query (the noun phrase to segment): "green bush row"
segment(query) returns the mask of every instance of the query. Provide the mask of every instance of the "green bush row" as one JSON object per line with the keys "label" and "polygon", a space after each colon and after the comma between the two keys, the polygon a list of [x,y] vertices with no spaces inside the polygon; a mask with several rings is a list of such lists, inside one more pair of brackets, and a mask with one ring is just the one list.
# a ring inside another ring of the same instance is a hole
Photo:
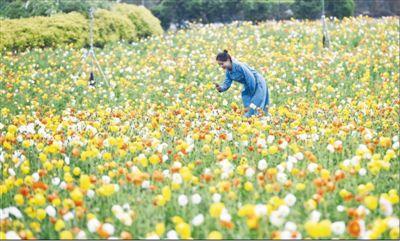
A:
{"label": "green bush row", "polygon": [[[0,48],[3,50],[24,50],[28,48],[39,47],[53,47],[71,44],[76,47],[81,47],[89,45],[89,19],[80,13],[74,12],[66,14],[56,14],[49,17],[33,17],[29,18],[0,20]],[[110,10],[100,9],[95,12],[94,31],[94,46],[101,47],[107,43],[123,40],[130,42],[136,41],[140,38],[147,37],[153,35],[162,34],[163,30],[158,19],[152,15],[150,11],[143,7],[139,6],[124,4],[115,4]]]}

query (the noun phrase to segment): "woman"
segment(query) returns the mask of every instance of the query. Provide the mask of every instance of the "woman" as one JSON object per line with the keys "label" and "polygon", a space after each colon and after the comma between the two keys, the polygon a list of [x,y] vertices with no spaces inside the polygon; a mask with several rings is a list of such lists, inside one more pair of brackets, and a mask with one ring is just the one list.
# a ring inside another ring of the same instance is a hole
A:
{"label": "woman", "polygon": [[245,116],[249,117],[253,115],[258,114],[257,109],[260,108],[267,114],[267,105],[269,105],[269,97],[268,88],[264,79],[261,74],[260,74],[252,68],[245,64],[240,62],[235,59],[232,59],[227,50],[222,51],[224,52],[218,54],[216,58],[217,62],[222,68],[226,70],[226,79],[222,85],[216,84],[216,87],[219,92],[223,92],[229,89],[232,83],[232,81],[236,81],[240,83],[244,86],[242,93],[242,99],[244,106],[246,109]]}

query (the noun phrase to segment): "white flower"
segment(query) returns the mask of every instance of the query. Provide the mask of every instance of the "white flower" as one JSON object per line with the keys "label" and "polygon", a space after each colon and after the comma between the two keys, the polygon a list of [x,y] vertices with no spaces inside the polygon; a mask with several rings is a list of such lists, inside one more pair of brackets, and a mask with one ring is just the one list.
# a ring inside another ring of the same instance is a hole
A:
{"label": "white flower", "polygon": [[266,140],[262,138],[258,138],[257,141],[257,146],[259,146],[263,148],[266,146]]}
{"label": "white flower", "polygon": [[5,236],[6,239],[16,240],[17,239],[21,239],[21,237],[14,231],[8,231]]}
{"label": "white flower", "polygon": [[283,224],[284,220],[279,214],[277,211],[273,211],[275,212],[272,212],[269,219],[272,225],[276,226],[277,227],[281,226]]}
{"label": "white flower", "polygon": [[178,198],[178,204],[181,206],[186,206],[188,203],[188,199],[186,195],[180,195]]}
{"label": "white flower", "polygon": [[146,181],[143,181],[141,187],[145,189],[148,189],[150,186],[150,182],[148,180],[144,180]]}
{"label": "white flower", "polygon": [[102,225],[102,228],[106,233],[110,235],[114,234],[115,230],[114,226],[113,225],[109,223],[106,223]]}
{"label": "white flower", "polygon": [[111,209],[111,211],[115,214],[123,213],[124,212],[121,206],[119,205],[113,205]]}
{"label": "white flower", "polygon": [[315,210],[313,210],[310,215],[310,221],[317,222],[320,220],[321,214],[319,211]]}
{"label": "white flower", "polygon": [[167,232],[167,239],[179,239],[178,236],[177,232],[175,230],[171,230]]}
{"label": "white flower", "polygon": [[111,179],[108,175],[104,175],[102,176],[102,180],[105,184],[109,184],[111,180]]}
{"label": "white flower", "polygon": [[201,203],[202,199],[200,195],[196,193],[197,194],[195,194],[191,196],[191,200],[193,204],[197,204]]}
{"label": "white flower", "polygon": [[365,168],[361,168],[358,173],[359,173],[360,176],[365,176],[367,172]]}
{"label": "white flower", "polygon": [[293,162],[288,161],[286,164],[286,168],[289,172],[292,171],[293,167]]}
{"label": "white flower", "polygon": [[86,233],[82,230],[80,231],[79,231],[75,238],[79,240],[82,239],[86,239],[87,237],[86,238]]}
{"label": "white flower", "polygon": [[18,219],[23,217],[23,216],[20,210],[17,208],[13,206],[9,207],[8,210],[9,214],[11,214]]}
{"label": "white flower", "polygon": [[292,239],[292,233],[289,231],[285,231],[287,230],[280,232],[280,236],[279,239],[288,240]]}
{"label": "white flower", "polygon": [[145,239],[155,240],[156,239],[160,239],[160,237],[155,233],[151,233],[147,236],[146,237]]}
{"label": "white flower", "polygon": [[214,203],[216,203],[220,201],[221,197],[221,195],[217,193],[216,193],[214,194],[213,194],[212,198]]}
{"label": "white flower", "polygon": [[310,163],[307,168],[309,172],[314,172],[318,166],[316,163]]}
{"label": "white flower", "polygon": [[292,206],[296,203],[296,197],[292,194],[290,193],[286,195],[284,199],[285,203],[289,206],[291,207]]}
{"label": "white flower", "polygon": [[173,168],[181,168],[182,167],[182,163],[178,161],[174,161],[176,162],[173,162]]}
{"label": "white flower", "polygon": [[289,221],[287,222],[286,222],[285,226],[285,230],[290,231],[292,232],[297,230],[297,225],[293,222]]}
{"label": "white flower", "polygon": [[226,208],[224,208],[221,213],[220,218],[220,220],[228,222],[232,221],[231,220],[231,216]]}
{"label": "white flower", "polygon": [[345,210],[344,206],[340,205],[337,206],[337,211],[339,212],[343,212]]}
{"label": "white flower", "polygon": [[249,106],[250,108],[255,110],[257,107],[254,103],[251,103]]}
{"label": "white flower", "polygon": [[303,160],[304,156],[303,153],[299,152],[294,155],[297,159],[298,160]]}
{"label": "white flower", "polygon": [[65,156],[64,160],[67,165],[71,164],[70,163],[70,158],[67,156]]}
{"label": "white flower", "polygon": [[68,221],[74,218],[74,214],[71,212],[67,212],[67,213],[63,215],[63,219],[66,221]]}
{"label": "white flower", "polygon": [[289,162],[293,163],[297,163],[297,158],[295,156],[291,156],[289,155],[287,159],[288,164]]}
{"label": "white flower", "polygon": [[192,224],[195,226],[200,226],[204,221],[204,216],[203,214],[199,214],[195,216],[192,220]]}
{"label": "white flower", "polygon": [[181,184],[183,180],[182,181],[182,176],[178,173],[174,173],[172,176],[172,182],[174,183]]}
{"label": "white flower", "polygon": [[281,217],[285,217],[289,215],[290,211],[290,208],[289,207],[285,205],[281,205],[281,207],[280,205],[277,211]]}
{"label": "white flower", "polygon": [[252,177],[255,173],[254,169],[252,168],[247,168],[245,174],[248,178]]}
{"label": "white flower", "polygon": [[56,210],[52,205],[48,205],[50,206],[47,206],[45,210],[48,216],[53,217],[57,216],[56,215]]}
{"label": "white flower", "polygon": [[266,205],[261,204],[257,204],[255,207],[255,213],[257,217],[258,215],[258,217],[267,215],[267,209]]}
{"label": "white flower", "polygon": [[400,223],[399,224],[399,219],[396,217],[390,217],[387,222],[387,223],[389,227],[390,228],[394,228],[399,227]]}
{"label": "white flower", "polygon": [[96,218],[93,218],[88,221],[87,226],[88,230],[92,233],[96,231],[101,224]]}
{"label": "white flower", "polygon": [[58,186],[59,185],[61,180],[60,179],[59,177],[56,177],[52,179],[52,183],[54,186]]}
{"label": "white flower", "polygon": [[90,190],[87,191],[87,195],[89,198],[93,198],[95,196],[95,192],[94,191],[90,189]]}
{"label": "white flower", "polygon": [[168,155],[163,155],[162,158],[163,162],[165,162],[169,159]]}
{"label": "white flower", "polygon": [[63,181],[62,181],[59,186],[61,189],[66,189],[67,184]]}
{"label": "white flower", "polygon": [[392,215],[393,211],[393,209],[392,205],[389,200],[386,199],[381,197],[379,200],[380,210],[383,215],[388,216]]}
{"label": "white flower", "polygon": [[271,142],[272,144],[275,138],[274,136],[270,135],[267,137],[267,143],[271,144]]}
{"label": "white flower", "polygon": [[257,166],[260,171],[262,171],[266,169],[268,165],[265,159],[263,159],[259,161]]}
{"label": "white flower", "polygon": [[10,176],[15,176],[16,175],[15,171],[11,168],[10,169],[9,167],[8,172]]}
{"label": "white flower", "polygon": [[9,208],[3,208],[5,209],[0,209],[0,220],[3,220],[9,218]]}
{"label": "white flower", "polygon": [[32,177],[35,182],[38,182],[40,177],[38,173],[36,172],[32,174]]}
{"label": "white flower", "polygon": [[286,182],[287,180],[287,175],[284,173],[280,172],[277,174],[277,178],[278,182],[282,184]]}
{"label": "white flower", "polygon": [[331,228],[332,232],[337,235],[341,235],[345,232],[346,228],[346,226],[344,222],[343,221],[340,221],[332,223]]}

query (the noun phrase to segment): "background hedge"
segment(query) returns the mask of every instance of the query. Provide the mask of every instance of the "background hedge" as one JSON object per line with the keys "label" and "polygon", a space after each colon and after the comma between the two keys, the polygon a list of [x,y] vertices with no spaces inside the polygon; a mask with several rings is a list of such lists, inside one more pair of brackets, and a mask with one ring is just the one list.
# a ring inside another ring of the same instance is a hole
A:
{"label": "background hedge", "polygon": [[[81,47],[89,45],[89,19],[83,14],[76,12],[55,14],[49,17],[40,16],[27,18],[0,20],[0,49],[24,50],[28,48],[39,47],[53,47],[67,44],[71,44],[76,47]],[[115,4],[110,10],[100,9],[95,12],[94,37],[94,45],[98,47],[103,47],[106,43],[124,40],[129,42],[136,41],[140,38],[163,33],[159,20],[150,13],[145,7],[126,4]]]}

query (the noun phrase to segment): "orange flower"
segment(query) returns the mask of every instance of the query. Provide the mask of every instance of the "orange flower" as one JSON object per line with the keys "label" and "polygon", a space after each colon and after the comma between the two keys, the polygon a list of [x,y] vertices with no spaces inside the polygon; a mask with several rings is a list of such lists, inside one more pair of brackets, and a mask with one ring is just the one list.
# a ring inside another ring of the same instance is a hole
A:
{"label": "orange flower", "polygon": [[353,220],[349,222],[347,226],[348,233],[353,237],[357,237],[359,236],[361,231],[361,227],[358,221],[359,220]]}
{"label": "orange flower", "polygon": [[45,183],[41,182],[35,182],[34,184],[33,182],[33,186],[32,184],[33,189],[38,189],[47,190],[48,187]]}

